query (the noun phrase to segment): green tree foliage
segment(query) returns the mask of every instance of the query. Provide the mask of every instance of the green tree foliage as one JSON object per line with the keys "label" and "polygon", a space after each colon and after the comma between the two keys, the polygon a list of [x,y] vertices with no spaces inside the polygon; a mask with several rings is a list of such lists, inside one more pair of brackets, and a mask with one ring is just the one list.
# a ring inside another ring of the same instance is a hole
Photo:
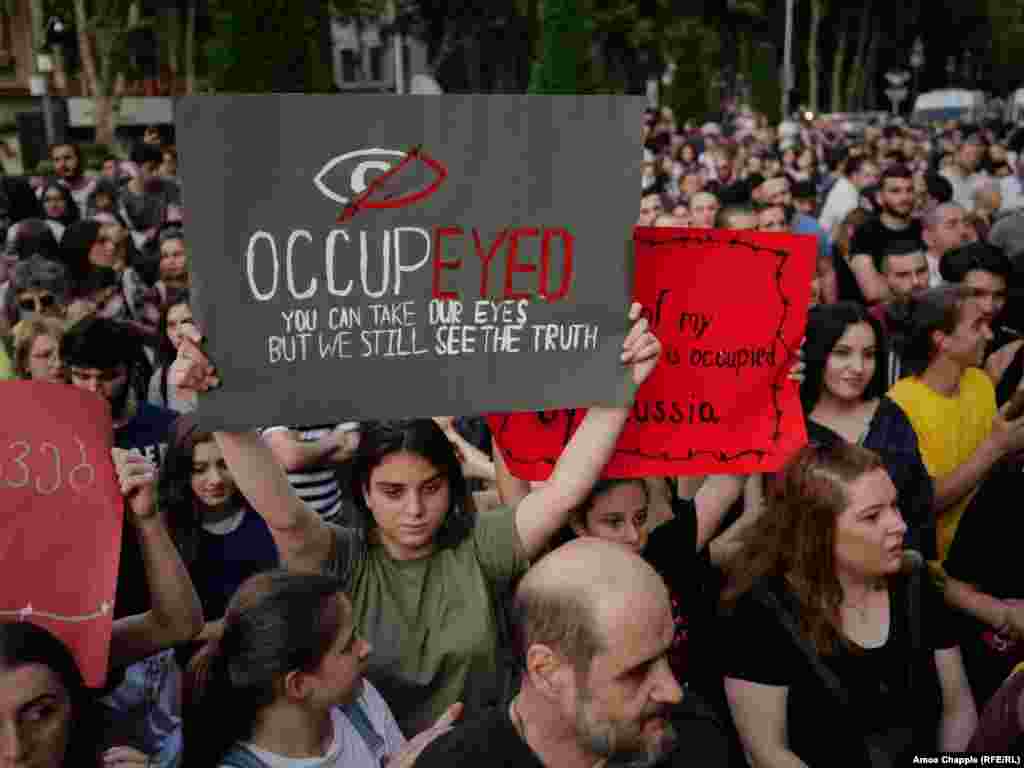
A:
{"label": "green tree foliage", "polygon": [[1005,92],[1011,89],[1024,86],[1024,73],[1021,63],[1024,58],[1024,2],[1020,0],[986,0],[983,4],[989,25],[993,73],[993,79],[998,91]]}
{"label": "green tree foliage", "polygon": [[581,81],[579,70],[586,53],[583,26],[580,22],[576,0],[545,0],[543,16],[541,56],[535,63],[528,91],[534,94],[574,94],[580,92]]}
{"label": "green tree foliage", "polygon": [[330,30],[331,4],[323,0],[250,0],[244,13],[238,13],[237,4],[228,0],[211,0],[212,36],[205,46],[211,84],[215,90],[238,92],[328,92],[334,90]]}

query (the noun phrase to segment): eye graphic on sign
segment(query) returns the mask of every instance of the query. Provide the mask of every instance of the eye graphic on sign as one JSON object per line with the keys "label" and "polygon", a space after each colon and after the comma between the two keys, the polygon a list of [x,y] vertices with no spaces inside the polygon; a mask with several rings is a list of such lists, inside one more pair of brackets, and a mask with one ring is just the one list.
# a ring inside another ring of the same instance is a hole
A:
{"label": "eye graphic on sign", "polygon": [[[405,151],[376,148],[353,151],[331,159],[320,170],[314,178],[314,184],[325,197],[346,206],[338,220],[342,221],[352,217],[361,209],[405,207],[424,199],[435,192],[447,176],[447,170],[418,147]],[[347,177],[347,188],[340,192],[328,186],[328,177],[338,168],[342,171],[333,175]],[[420,174],[408,173],[418,162],[430,170],[434,179],[424,185]]]}

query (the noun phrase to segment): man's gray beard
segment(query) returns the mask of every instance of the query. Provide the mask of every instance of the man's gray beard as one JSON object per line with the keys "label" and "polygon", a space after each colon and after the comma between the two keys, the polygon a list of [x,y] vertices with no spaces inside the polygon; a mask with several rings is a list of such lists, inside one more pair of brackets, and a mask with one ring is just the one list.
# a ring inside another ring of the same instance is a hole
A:
{"label": "man's gray beard", "polygon": [[646,749],[642,752],[621,752],[609,757],[606,764],[607,768],[650,768],[660,763],[672,752],[677,742],[677,733],[672,723],[666,720],[664,732],[655,747]]}
{"label": "man's gray beard", "polygon": [[663,735],[653,747],[646,746],[641,750],[631,750],[625,751],[618,749],[611,736],[612,732],[607,724],[600,730],[592,727],[586,716],[587,703],[590,699],[589,690],[580,688],[577,698],[577,715],[576,732],[582,744],[592,753],[607,759],[606,766],[618,768],[650,768],[658,763],[670,753],[677,740],[677,734],[671,722],[666,717]]}

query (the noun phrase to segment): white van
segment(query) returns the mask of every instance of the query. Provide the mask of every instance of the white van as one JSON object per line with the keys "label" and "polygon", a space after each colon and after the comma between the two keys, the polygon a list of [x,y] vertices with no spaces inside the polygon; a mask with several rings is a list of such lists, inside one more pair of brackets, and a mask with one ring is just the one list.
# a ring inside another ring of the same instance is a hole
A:
{"label": "white van", "polygon": [[923,93],[917,97],[911,119],[915,124],[926,124],[938,121],[959,120],[977,121],[984,117],[986,102],[985,93],[978,91],[969,91],[965,89],[945,89]]}

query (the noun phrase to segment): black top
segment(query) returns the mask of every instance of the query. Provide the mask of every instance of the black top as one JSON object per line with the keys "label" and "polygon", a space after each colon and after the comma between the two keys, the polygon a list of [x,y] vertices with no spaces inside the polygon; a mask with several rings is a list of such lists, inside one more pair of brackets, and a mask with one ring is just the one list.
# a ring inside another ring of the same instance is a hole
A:
{"label": "black top", "polygon": [[997,405],[1001,407],[1005,403],[1011,398],[1019,386],[1024,373],[1024,345],[1021,345],[1013,357],[996,386],[996,397]]}
{"label": "black top", "polygon": [[[124,450],[137,452],[159,466],[166,449],[172,426],[177,417],[175,413],[143,402],[139,403],[137,413],[128,423],[114,431],[114,445]],[[122,534],[121,549],[114,610],[114,619],[145,612],[150,608],[149,588],[141,553],[134,529],[127,524]]]}
{"label": "black top", "polygon": [[669,590],[675,624],[675,638],[670,654],[670,664],[679,682],[689,681],[694,671],[688,659],[702,656],[698,649],[707,632],[708,623],[713,614],[715,598],[711,589],[712,583],[707,547],[697,554],[697,526],[696,507],[691,499],[673,499],[673,518],[654,529],[651,533],[643,556],[662,577]]}
{"label": "black top", "polygon": [[[891,229],[883,223],[879,215],[868,220],[857,229],[850,243],[850,255],[867,254],[871,256],[876,267],[880,271],[880,263],[886,247],[890,243],[906,241],[918,244],[924,248],[921,222],[914,220],[907,229],[897,230]],[[839,297],[841,301],[849,300],[864,304],[865,298],[850,267],[836,250],[833,259],[836,272]]]}
{"label": "black top", "polygon": [[456,768],[462,766],[473,768],[484,766],[491,768],[545,768],[543,764],[519,735],[512,724],[506,708],[488,708],[474,719],[462,724],[436,739],[424,750],[416,761],[416,768]]}
{"label": "black top", "polygon": [[[847,766],[859,768],[870,764],[865,739],[869,733],[876,739],[909,727],[913,742],[891,764],[909,766],[911,753],[935,753],[941,712],[941,693],[933,650],[954,647],[957,641],[950,629],[952,622],[942,599],[927,578],[921,579],[921,649],[912,652],[907,605],[908,581],[901,577],[892,579],[890,589],[891,609],[890,634],[884,645],[874,650],[843,648],[838,654],[821,657],[825,665],[839,678],[850,699],[846,710],[827,688],[773,610],[755,599],[752,592],[741,596],[732,615],[722,621],[719,645],[728,677],[788,688],[786,722],[789,749],[810,766]],[[755,588],[772,592],[796,616],[796,602],[780,577],[768,577]],[[912,687],[908,687],[908,670],[913,670]]]}
{"label": "black top", "polygon": [[[1004,462],[991,470],[960,521],[943,566],[949,576],[974,585],[981,591],[999,599],[1024,597],[1024,580],[1013,564],[1019,562],[1020,544],[1024,535],[1024,520],[1011,500],[1019,497],[1024,477],[1018,464]],[[990,627],[968,616],[962,615],[964,663],[979,711],[1018,662],[1024,661],[1024,644],[996,637]]]}
{"label": "black top", "polygon": [[[519,735],[509,717],[508,706],[486,709],[477,716],[436,739],[428,745],[415,762],[416,768],[481,768],[559,768],[555,766],[546,766]],[[677,747],[655,763],[663,768],[699,765],[714,768],[724,765],[721,753],[709,750],[710,743],[701,737],[700,722],[677,712],[670,716],[677,733]],[[617,765],[613,757],[608,765]]]}

